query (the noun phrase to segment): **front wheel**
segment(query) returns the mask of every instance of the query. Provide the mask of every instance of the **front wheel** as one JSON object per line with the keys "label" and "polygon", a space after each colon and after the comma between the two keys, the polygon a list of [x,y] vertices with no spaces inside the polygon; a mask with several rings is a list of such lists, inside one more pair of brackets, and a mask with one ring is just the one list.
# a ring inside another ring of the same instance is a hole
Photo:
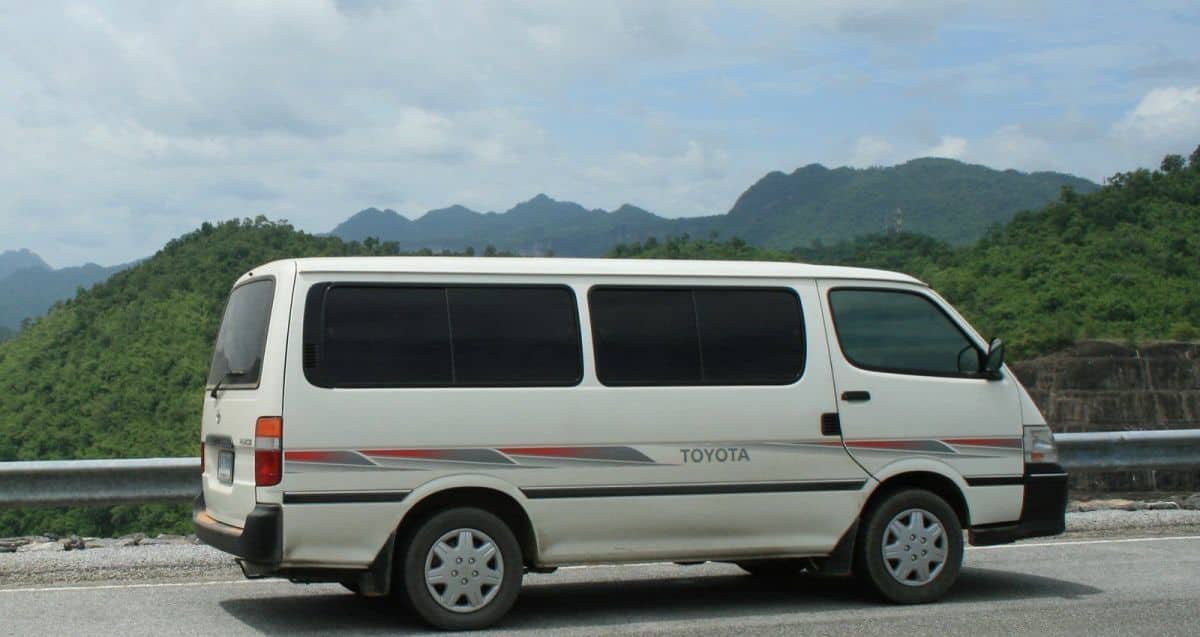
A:
{"label": "front wheel", "polygon": [[405,594],[413,609],[424,619],[437,628],[453,630],[472,630],[486,627],[498,621],[515,604],[521,585],[524,567],[520,546],[511,530],[503,521],[491,513],[476,508],[458,508],[437,513],[421,523],[412,536],[399,564],[403,571]]}
{"label": "front wheel", "polygon": [[887,600],[897,603],[910,604],[933,602],[943,596],[955,582],[961,569],[964,548],[961,525],[955,512],[942,498],[928,491],[912,489],[895,492],[874,503],[868,511],[856,545],[855,573]]}

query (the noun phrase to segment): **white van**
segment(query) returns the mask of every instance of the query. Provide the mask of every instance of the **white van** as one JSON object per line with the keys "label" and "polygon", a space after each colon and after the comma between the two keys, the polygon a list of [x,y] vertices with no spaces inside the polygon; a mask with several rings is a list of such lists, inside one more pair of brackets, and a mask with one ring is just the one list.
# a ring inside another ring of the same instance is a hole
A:
{"label": "white van", "polygon": [[234,286],[218,336],[202,415],[203,494],[195,504],[194,523],[200,539],[238,557],[246,576],[339,582],[362,595],[394,594],[435,627],[477,629],[498,620],[515,603],[525,571],[545,572],[564,565],[656,561],[731,561],[752,574],[854,573],[893,603],[929,602],[944,594],[960,573],[965,529],[974,545],[1000,543],[1063,532],[1067,482],[1050,431],[1024,389],[1002,363],[1003,347],[983,340],[951,306],[919,280],[885,271],[788,263],[585,259],[400,257],[299,259],[273,262],[243,275]]}

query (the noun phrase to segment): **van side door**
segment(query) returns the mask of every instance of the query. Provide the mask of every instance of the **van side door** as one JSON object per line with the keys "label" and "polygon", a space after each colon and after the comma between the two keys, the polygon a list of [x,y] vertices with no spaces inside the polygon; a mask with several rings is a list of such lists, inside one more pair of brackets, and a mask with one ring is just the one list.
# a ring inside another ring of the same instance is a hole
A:
{"label": "van side door", "polygon": [[988,517],[1015,519],[1019,514],[1021,476],[1023,469],[1019,397],[1015,379],[1006,368],[999,379],[987,379],[981,374],[984,342],[946,302],[924,286],[862,282],[822,281],[821,286],[839,415],[845,445],[855,459],[880,480],[899,471],[928,469],[963,477],[968,486],[1008,487],[1018,491],[984,507],[1000,509],[991,513],[981,509],[973,523],[985,523]]}

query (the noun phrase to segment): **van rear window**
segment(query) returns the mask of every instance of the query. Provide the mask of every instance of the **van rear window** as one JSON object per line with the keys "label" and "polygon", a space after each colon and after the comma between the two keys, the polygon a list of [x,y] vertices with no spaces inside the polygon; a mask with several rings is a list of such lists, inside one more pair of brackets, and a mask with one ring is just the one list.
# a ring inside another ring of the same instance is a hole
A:
{"label": "van rear window", "polygon": [[257,387],[260,378],[274,293],[274,279],[259,279],[235,288],[228,300],[216,343],[207,383],[210,388],[219,383],[225,388]]}

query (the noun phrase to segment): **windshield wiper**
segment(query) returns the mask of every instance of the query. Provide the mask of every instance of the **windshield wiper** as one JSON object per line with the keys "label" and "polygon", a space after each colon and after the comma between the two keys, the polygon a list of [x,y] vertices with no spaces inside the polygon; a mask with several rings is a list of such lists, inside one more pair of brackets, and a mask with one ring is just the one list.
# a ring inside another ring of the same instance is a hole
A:
{"label": "windshield wiper", "polygon": [[218,392],[227,379],[228,380],[245,376],[248,374],[243,370],[230,370],[223,375],[214,386],[211,391],[210,396],[215,400],[218,396]]}

